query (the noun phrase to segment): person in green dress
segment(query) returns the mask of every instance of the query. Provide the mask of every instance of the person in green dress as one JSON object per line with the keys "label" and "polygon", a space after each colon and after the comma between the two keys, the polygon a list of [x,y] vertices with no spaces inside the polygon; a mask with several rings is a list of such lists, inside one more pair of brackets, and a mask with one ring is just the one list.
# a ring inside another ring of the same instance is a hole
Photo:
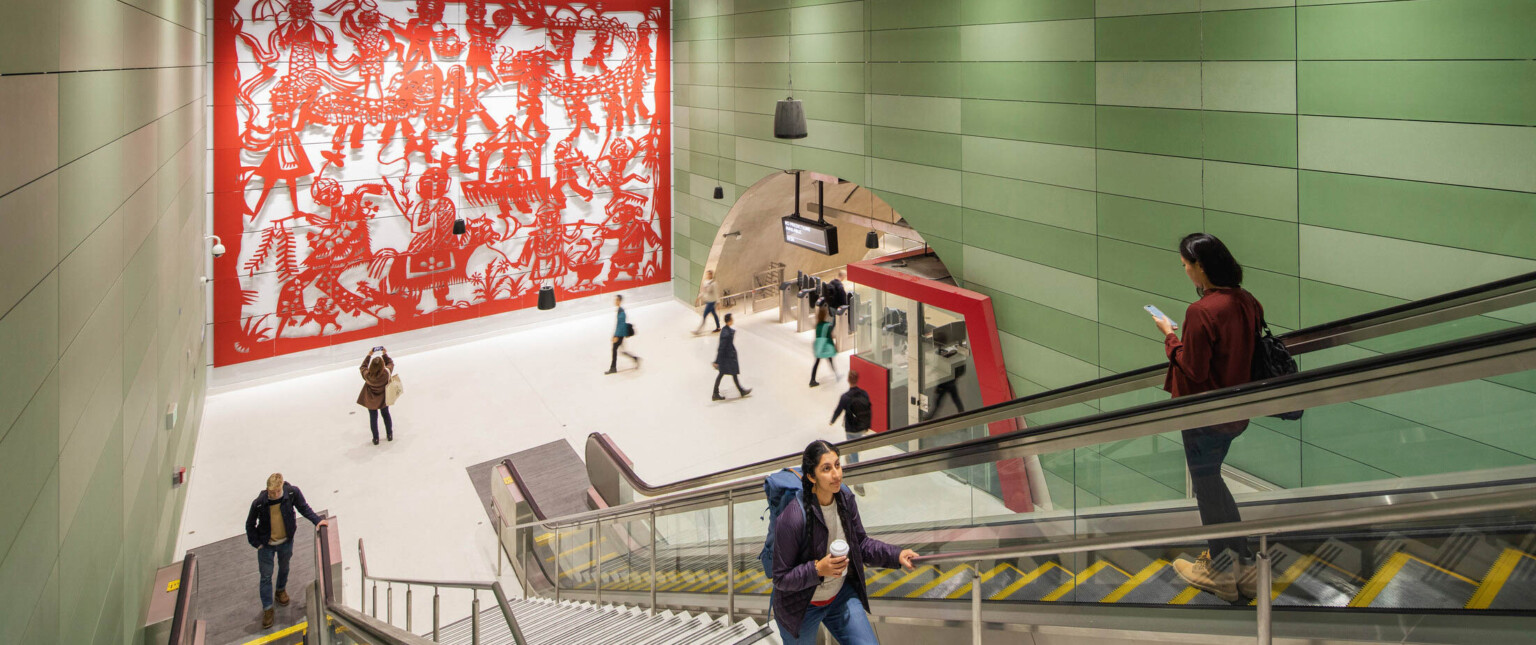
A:
{"label": "person in green dress", "polygon": [[834,376],[834,380],[842,379],[837,371],[834,358],[838,351],[831,337],[834,324],[829,309],[824,303],[817,307],[816,315],[815,338],[813,344],[814,360],[810,383],[810,388],[820,385],[816,379],[817,371],[822,360],[826,360]]}

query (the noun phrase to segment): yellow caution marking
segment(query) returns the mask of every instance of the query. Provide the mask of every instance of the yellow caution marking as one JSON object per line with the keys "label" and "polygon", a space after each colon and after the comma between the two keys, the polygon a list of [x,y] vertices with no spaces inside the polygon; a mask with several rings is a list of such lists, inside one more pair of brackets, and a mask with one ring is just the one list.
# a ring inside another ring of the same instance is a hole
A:
{"label": "yellow caution marking", "polygon": [[907,594],[906,598],[920,598],[924,594],[946,581],[968,570],[970,568],[962,565],[953,568],[932,580],[926,584]]}
{"label": "yellow caution marking", "polygon": [[[982,575],[980,580],[981,584],[985,584],[995,577],[1003,572],[1011,569],[1023,576],[1024,574],[1011,564],[1007,563],[1001,563]],[[946,596],[947,599],[959,599],[963,597],[969,592],[971,587],[967,584],[956,589]]]}
{"label": "yellow caution marking", "polygon": [[993,594],[988,600],[1004,600],[1033,582],[1053,568],[1067,571],[1057,563],[1053,562],[1049,562],[1038,567],[1033,571],[1011,584],[1007,587]]}
{"label": "yellow caution marking", "polygon": [[1099,601],[1103,603],[1116,603],[1140,585],[1148,581],[1170,564],[1167,560],[1159,559],[1146,567],[1121,586]]}
{"label": "yellow caution marking", "polygon": [[304,633],[307,627],[307,621],[305,621],[271,634],[266,635],[246,643],[243,645],[263,645],[277,640],[289,636],[299,633]]}
{"label": "yellow caution marking", "polygon": [[1490,569],[1485,578],[1464,608],[1472,610],[1489,608],[1522,558],[1531,557],[1515,549],[1506,549]]}
{"label": "yellow caution marking", "polygon": [[1087,581],[1104,569],[1109,568],[1120,572],[1129,578],[1130,574],[1120,570],[1106,560],[1100,560],[1043,598],[1042,601],[1056,601],[1074,589],[1080,584]]}
{"label": "yellow caution marking", "polygon": [[1475,585],[1476,581],[1428,562],[1404,552],[1394,554],[1371,579],[1356,597],[1350,602],[1349,607],[1369,607],[1376,597],[1400,572],[1403,567],[1412,562],[1417,562],[1431,568],[1453,577]]}
{"label": "yellow caution marking", "polygon": [[926,572],[932,572],[936,574],[940,571],[933,565],[926,565],[910,572],[871,595],[881,597],[905,583],[914,579]]}
{"label": "yellow caution marking", "polygon": [[1185,605],[1197,597],[1201,590],[1191,586],[1182,591],[1168,602],[1172,605]]}

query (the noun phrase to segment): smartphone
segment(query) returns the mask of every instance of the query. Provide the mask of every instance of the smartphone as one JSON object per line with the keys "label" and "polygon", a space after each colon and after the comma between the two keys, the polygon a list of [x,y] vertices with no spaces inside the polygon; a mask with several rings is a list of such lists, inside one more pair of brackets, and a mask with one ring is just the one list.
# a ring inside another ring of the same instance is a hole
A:
{"label": "smartphone", "polygon": [[1143,308],[1152,315],[1157,318],[1168,320],[1174,329],[1178,328],[1179,325],[1153,305],[1147,305]]}
{"label": "smartphone", "polygon": [[384,350],[384,346],[375,346],[372,351],[379,352]]}

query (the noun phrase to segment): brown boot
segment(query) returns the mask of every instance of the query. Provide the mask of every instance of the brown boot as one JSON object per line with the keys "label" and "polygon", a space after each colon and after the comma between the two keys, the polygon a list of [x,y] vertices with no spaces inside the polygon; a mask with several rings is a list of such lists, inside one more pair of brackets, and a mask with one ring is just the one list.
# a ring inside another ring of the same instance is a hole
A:
{"label": "brown boot", "polygon": [[1229,603],[1238,600],[1240,596],[1236,584],[1235,578],[1230,572],[1217,570],[1213,565],[1209,552],[1205,551],[1193,562],[1181,559],[1174,561],[1173,566],[1178,575],[1189,585],[1210,593]]}
{"label": "brown boot", "polygon": [[285,590],[277,590],[275,594],[275,599],[277,604],[283,606],[289,605],[290,599]]}
{"label": "brown boot", "polygon": [[1268,565],[1268,561],[1263,559],[1256,559],[1252,561],[1238,564],[1239,570],[1235,580],[1235,584],[1239,593],[1243,598],[1256,599],[1260,591],[1258,587],[1259,577],[1259,567]]}
{"label": "brown boot", "polygon": [[262,629],[270,628],[274,622],[274,609],[265,609],[263,612],[262,625]]}

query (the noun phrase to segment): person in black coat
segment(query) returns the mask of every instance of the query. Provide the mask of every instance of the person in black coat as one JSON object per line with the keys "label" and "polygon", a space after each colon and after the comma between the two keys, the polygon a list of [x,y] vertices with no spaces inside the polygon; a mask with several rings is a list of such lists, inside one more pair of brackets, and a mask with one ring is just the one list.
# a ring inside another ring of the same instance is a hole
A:
{"label": "person in black coat", "polygon": [[714,385],[712,400],[719,401],[725,398],[720,393],[720,385],[724,377],[730,375],[741,397],[747,396],[751,393],[750,389],[743,388],[738,378],[739,372],[738,358],[734,344],[734,336],[733,317],[729,313],[724,316],[724,326],[721,331],[717,353],[713,366],[717,369],[718,373]]}
{"label": "person in black coat", "polygon": [[[274,473],[267,479],[267,487],[252,501],[245,526],[248,543],[258,550],[258,561],[260,576],[259,593],[263,606],[262,629],[270,627],[274,621],[274,603],[287,606],[290,598],[285,591],[297,528],[295,510],[317,526],[325,521],[309,507],[299,488],[285,482],[280,473]],[[276,563],[277,575],[275,597],[272,582],[274,559]]]}

